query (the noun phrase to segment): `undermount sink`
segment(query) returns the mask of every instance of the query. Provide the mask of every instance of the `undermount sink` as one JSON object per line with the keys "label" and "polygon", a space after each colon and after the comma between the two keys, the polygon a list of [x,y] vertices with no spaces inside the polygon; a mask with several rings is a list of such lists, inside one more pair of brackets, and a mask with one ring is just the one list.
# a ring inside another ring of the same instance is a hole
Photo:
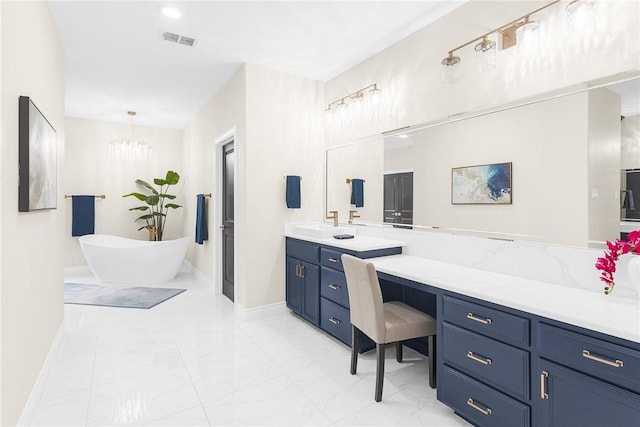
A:
{"label": "undermount sink", "polygon": [[330,224],[321,223],[319,224],[305,224],[295,225],[292,231],[296,234],[303,235],[308,237],[325,238],[333,237],[335,235],[345,234],[356,235],[356,228],[351,226],[339,226],[335,227]]}

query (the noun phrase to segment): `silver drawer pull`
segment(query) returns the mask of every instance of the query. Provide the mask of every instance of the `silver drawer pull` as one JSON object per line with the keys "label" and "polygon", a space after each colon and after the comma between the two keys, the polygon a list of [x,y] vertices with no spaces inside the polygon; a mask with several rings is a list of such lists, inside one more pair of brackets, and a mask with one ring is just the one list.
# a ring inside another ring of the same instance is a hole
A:
{"label": "silver drawer pull", "polygon": [[329,284],[328,287],[333,290],[339,290],[342,288],[339,285],[335,284]]}
{"label": "silver drawer pull", "polygon": [[549,375],[547,371],[542,371],[540,375],[540,398],[544,400],[548,399],[548,395],[546,392],[546,380],[548,376]]}
{"label": "silver drawer pull", "polygon": [[490,415],[492,414],[492,410],[488,407],[483,408],[479,406],[478,405],[472,398],[468,398],[467,403],[470,406],[485,415]]}
{"label": "silver drawer pull", "polygon": [[470,351],[467,353],[467,357],[475,361],[485,365],[491,365],[492,361],[491,359],[487,358],[483,358],[476,355],[472,352]]}
{"label": "silver drawer pull", "polygon": [[327,259],[329,260],[327,261],[334,263],[339,263],[339,260],[336,258],[331,257]]}
{"label": "silver drawer pull", "polygon": [[332,323],[336,325],[338,325],[342,322],[340,320],[333,317],[329,317],[328,321],[329,320]]}
{"label": "silver drawer pull", "polygon": [[491,324],[492,322],[493,321],[489,318],[482,318],[478,317],[472,313],[468,313],[466,317],[471,320],[484,324]]}
{"label": "silver drawer pull", "polygon": [[583,350],[582,353],[583,357],[592,360],[611,366],[618,368],[620,368],[624,366],[623,361],[615,359],[617,360],[614,361],[608,360],[602,357],[593,355],[587,350]]}

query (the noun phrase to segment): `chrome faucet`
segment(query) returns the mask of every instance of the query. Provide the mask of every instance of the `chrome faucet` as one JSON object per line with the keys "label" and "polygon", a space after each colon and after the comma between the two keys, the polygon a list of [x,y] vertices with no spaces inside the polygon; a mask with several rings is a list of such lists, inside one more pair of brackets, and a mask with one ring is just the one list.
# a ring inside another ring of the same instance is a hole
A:
{"label": "chrome faucet", "polygon": [[333,225],[334,227],[338,227],[338,211],[334,210],[335,211],[329,211],[329,214],[334,214],[325,218],[327,219],[333,219]]}
{"label": "chrome faucet", "polygon": [[352,224],[354,218],[360,218],[360,215],[356,215],[357,211],[355,210],[350,210],[349,213],[349,224]]}

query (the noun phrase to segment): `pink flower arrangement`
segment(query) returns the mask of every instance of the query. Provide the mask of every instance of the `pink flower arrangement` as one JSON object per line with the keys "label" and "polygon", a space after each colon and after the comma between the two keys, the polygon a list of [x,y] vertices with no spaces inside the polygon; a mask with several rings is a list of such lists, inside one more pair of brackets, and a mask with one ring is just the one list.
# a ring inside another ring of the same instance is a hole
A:
{"label": "pink flower arrangement", "polygon": [[602,271],[600,279],[605,283],[604,293],[608,295],[613,289],[614,285],[614,274],[616,270],[616,263],[621,255],[629,253],[634,253],[636,254],[640,252],[640,230],[636,230],[628,234],[628,241],[625,241],[618,239],[613,242],[607,241],[608,250],[604,252],[606,256],[598,258],[595,266],[597,269]]}

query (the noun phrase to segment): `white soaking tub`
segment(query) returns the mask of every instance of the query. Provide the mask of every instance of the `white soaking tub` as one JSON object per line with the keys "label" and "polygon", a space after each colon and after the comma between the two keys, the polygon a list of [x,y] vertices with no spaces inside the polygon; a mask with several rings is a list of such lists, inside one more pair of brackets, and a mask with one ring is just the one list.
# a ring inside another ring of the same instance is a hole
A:
{"label": "white soaking tub", "polygon": [[172,280],[177,274],[184,260],[191,237],[157,242],[130,239],[116,236],[95,234],[81,236],[79,240],[83,254],[92,272],[101,282],[108,283],[149,284],[160,283]]}

